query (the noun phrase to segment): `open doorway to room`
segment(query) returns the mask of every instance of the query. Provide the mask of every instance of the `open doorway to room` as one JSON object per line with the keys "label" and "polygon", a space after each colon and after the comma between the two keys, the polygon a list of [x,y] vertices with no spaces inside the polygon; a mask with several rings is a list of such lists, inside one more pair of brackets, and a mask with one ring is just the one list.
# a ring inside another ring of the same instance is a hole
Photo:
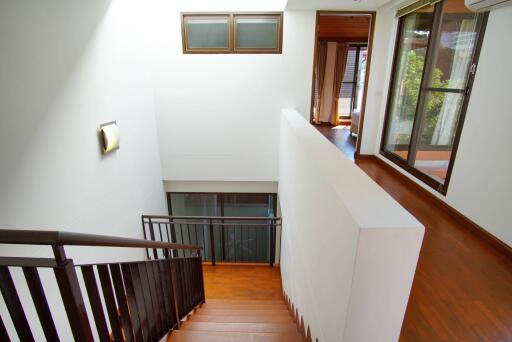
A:
{"label": "open doorway to room", "polygon": [[316,20],[315,51],[313,71],[313,85],[311,105],[311,123],[351,159],[359,152],[360,144],[359,138],[361,134],[364,117],[367,84],[368,80],[375,12],[358,12],[318,11]]}

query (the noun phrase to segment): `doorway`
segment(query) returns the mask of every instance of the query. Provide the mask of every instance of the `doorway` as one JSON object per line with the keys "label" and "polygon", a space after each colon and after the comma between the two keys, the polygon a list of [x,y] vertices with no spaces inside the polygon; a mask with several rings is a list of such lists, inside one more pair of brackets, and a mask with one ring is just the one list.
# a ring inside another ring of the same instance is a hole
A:
{"label": "doorway", "polygon": [[315,50],[314,60],[310,120],[313,125],[351,159],[359,153],[365,112],[365,104],[371,54],[375,12],[318,11],[316,17]]}

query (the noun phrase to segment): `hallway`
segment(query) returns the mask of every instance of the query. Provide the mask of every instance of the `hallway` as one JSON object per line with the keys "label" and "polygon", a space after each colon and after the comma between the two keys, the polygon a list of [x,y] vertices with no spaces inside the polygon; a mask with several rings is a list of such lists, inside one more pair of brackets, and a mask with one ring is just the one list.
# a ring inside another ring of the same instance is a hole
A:
{"label": "hallway", "polygon": [[357,138],[350,133],[350,126],[342,125],[335,126],[319,125],[312,125],[320,132],[330,141],[340,149],[350,160],[354,161],[354,156],[356,148]]}
{"label": "hallway", "polygon": [[356,160],[356,164],[412,214],[425,226],[425,235],[399,341],[512,341],[512,259],[500,253],[443,210],[435,203],[430,201],[395,172],[376,158]]}

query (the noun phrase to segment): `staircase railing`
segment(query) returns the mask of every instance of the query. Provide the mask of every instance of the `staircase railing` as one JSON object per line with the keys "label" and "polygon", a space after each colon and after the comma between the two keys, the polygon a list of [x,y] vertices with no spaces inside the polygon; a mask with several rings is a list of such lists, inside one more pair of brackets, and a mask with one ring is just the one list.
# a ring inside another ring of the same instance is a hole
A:
{"label": "staircase railing", "polygon": [[[55,258],[0,257],[0,290],[13,326],[19,340],[24,341],[33,341],[37,339],[31,328],[35,317],[27,317],[18,289],[27,285],[34,306],[32,312],[36,312],[45,337],[49,341],[60,341],[58,329],[64,322],[54,319],[58,313],[52,312],[49,305],[49,300],[56,301],[56,294],[47,295],[41,281],[39,270],[46,268],[53,270],[63,306],[75,341],[95,341],[95,335],[87,312],[91,312],[98,338],[102,341],[159,341],[170,329],[179,328],[181,319],[205,300],[200,246],[188,245],[180,245],[172,243],[118,237],[55,231],[12,230],[0,230],[0,244],[44,245],[51,246]],[[154,260],[75,265],[72,259],[66,256],[64,246],[128,247],[133,248],[157,248],[163,251],[164,257]],[[10,337],[5,324],[6,317],[0,316],[0,341],[9,341]],[[190,255],[183,257],[172,257],[172,251],[186,251]],[[14,268],[21,268],[25,277],[11,275]],[[79,282],[78,271],[82,273],[83,285]],[[87,295],[87,301],[84,300],[84,289]]]}
{"label": "staircase railing", "polygon": [[[267,263],[272,267],[276,261],[276,252],[280,247],[277,231],[281,225],[281,217],[239,217],[217,216],[178,216],[142,215],[142,223],[144,235],[147,240],[180,243],[194,244],[204,247],[203,261],[210,261],[214,265],[218,262],[234,262]],[[156,248],[151,251],[147,250],[148,258],[155,259],[163,257],[163,253]],[[185,251],[174,251],[174,256],[186,255]]]}

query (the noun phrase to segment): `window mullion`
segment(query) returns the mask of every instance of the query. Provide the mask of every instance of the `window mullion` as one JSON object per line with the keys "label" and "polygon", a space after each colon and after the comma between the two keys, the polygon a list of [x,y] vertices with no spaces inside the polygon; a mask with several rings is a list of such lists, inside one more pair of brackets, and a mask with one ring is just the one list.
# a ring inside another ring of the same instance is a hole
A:
{"label": "window mullion", "polygon": [[436,45],[441,31],[442,15],[442,9],[444,1],[443,1],[436,4],[434,10],[432,22],[432,26],[425,56],[425,62],[422,74],[418,98],[409,147],[407,158],[407,164],[413,167],[416,157],[416,153],[421,137],[421,130],[425,115],[426,115],[425,107],[427,103],[427,91],[424,89],[428,87],[433,67],[435,63],[434,57]]}

